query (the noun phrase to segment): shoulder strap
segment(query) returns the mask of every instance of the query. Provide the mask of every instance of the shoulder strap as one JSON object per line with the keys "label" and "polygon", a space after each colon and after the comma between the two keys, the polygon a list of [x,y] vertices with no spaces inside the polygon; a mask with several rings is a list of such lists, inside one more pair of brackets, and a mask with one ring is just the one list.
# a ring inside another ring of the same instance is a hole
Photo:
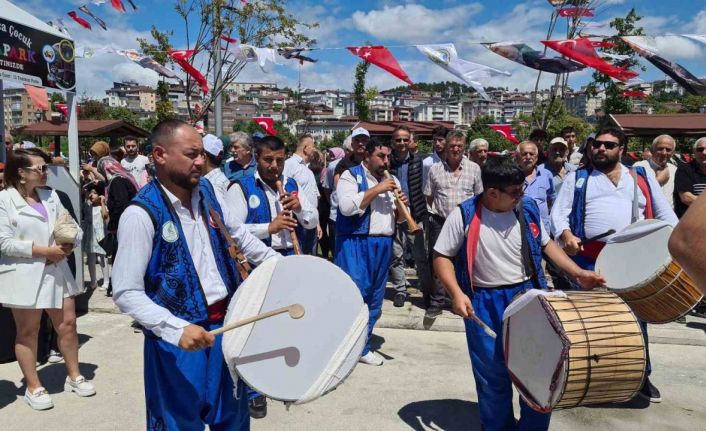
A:
{"label": "shoulder strap", "polygon": [[537,289],[541,289],[537,280],[538,272],[534,265],[534,262],[532,258],[527,237],[528,228],[525,217],[524,206],[524,199],[521,199],[519,203],[518,203],[516,215],[518,218],[520,224],[521,236],[521,254],[525,273],[528,274],[533,283],[534,287]]}

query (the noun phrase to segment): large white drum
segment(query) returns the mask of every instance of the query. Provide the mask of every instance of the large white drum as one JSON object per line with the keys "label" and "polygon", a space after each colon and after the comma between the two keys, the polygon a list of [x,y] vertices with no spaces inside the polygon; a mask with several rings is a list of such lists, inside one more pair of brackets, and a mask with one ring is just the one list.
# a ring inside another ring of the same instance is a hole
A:
{"label": "large white drum", "polygon": [[603,249],[597,259],[595,268],[605,277],[607,288],[624,299],[640,319],[652,323],[665,323],[673,321],[686,314],[697,305],[703,296],[691,279],[673,259],[668,250],[668,243],[672,230],[672,226],[657,220],[642,220],[631,225],[614,237]]}
{"label": "large white drum", "polygon": [[289,256],[281,259],[270,259],[255,269],[236,292],[230,303],[224,324],[238,321],[268,311],[293,304],[302,304],[306,314],[300,319],[293,319],[283,314],[261,320],[225,333],[222,343],[224,357],[234,378],[239,377],[255,390],[271,398],[295,404],[311,401],[336,388],[352,371],[360,358],[367,337],[368,311],[353,280],[338,267],[323,259],[311,256]]}

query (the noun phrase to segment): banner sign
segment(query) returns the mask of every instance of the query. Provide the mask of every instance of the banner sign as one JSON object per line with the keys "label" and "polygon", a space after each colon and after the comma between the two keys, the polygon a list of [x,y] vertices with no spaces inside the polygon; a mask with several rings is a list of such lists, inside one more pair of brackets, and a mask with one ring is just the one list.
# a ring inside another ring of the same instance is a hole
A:
{"label": "banner sign", "polygon": [[0,18],[0,79],[8,79],[36,86],[70,91],[74,91],[76,85],[75,68],[75,56],[74,43],[70,39],[43,32],[30,27]]}

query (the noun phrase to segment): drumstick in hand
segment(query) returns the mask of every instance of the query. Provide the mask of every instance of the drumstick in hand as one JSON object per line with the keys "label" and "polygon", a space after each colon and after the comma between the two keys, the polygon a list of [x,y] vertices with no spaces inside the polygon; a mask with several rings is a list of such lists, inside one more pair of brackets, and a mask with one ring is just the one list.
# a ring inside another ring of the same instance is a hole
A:
{"label": "drumstick in hand", "polygon": [[305,310],[303,306],[299,304],[294,304],[283,307],[263,313],[235,322],[226,325],[220,328],[210,331],[211,334],[218,335],[228,331],[254,322],[260,320],[282,314],[287,312],[292,319],[299,319],[304,316]]}
{"label": "drumstick in hand", "polygon": [[474,313],[470,314],[470,318],[480,325],[484,332],[489,336],[494,339],[497,338],[497,334],[486,324]]}

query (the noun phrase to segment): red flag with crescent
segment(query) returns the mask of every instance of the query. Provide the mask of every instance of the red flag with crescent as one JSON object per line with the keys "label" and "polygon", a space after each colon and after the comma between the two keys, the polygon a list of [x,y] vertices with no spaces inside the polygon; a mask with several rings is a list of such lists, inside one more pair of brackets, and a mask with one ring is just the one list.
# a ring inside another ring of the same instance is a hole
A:
{"label": "red flag with crescent", "polygon": [[413,86],[412,82],[409,78],[390,51],[385,46],[365,46],[363,47],[349,47],[347,48],[350,52],[366,61],[375,65],[390,73],[396,77]]}
{"label": "red flag with crescent", "polygon": [[274,119],[267,117],[253,117],[253,121],[255,121],[264,131],[270,135],[277,135],[277,131],[274,127]]}
{"label": "red flag with crescent", "polygon": [[207,80],[199,71],[190,64],[187,60],[195,55],[195,50],[170,50],[168,53],[186,73],[192,77],[200,86],[204,94],[208,93],[209,89]]}
{"label": "red flag with crescent", "polygon": [[624,82],[629,80],[638,76],[639,73],[605,62],[598,54],[595,50],[592,42],[587,38],[581,37],[581,38],[565,40],[549,40],[541,41],[544,45],[554,50],[575,61],[595,69],[600,72],[608,76]]}
{"label": "red flag with crescent", "polygon": [[516,144],[519,144],[519,140],[512,132],[510,124],[488,124],[488,128],[489,127],[497,132],[505,138],[510,141]]}

